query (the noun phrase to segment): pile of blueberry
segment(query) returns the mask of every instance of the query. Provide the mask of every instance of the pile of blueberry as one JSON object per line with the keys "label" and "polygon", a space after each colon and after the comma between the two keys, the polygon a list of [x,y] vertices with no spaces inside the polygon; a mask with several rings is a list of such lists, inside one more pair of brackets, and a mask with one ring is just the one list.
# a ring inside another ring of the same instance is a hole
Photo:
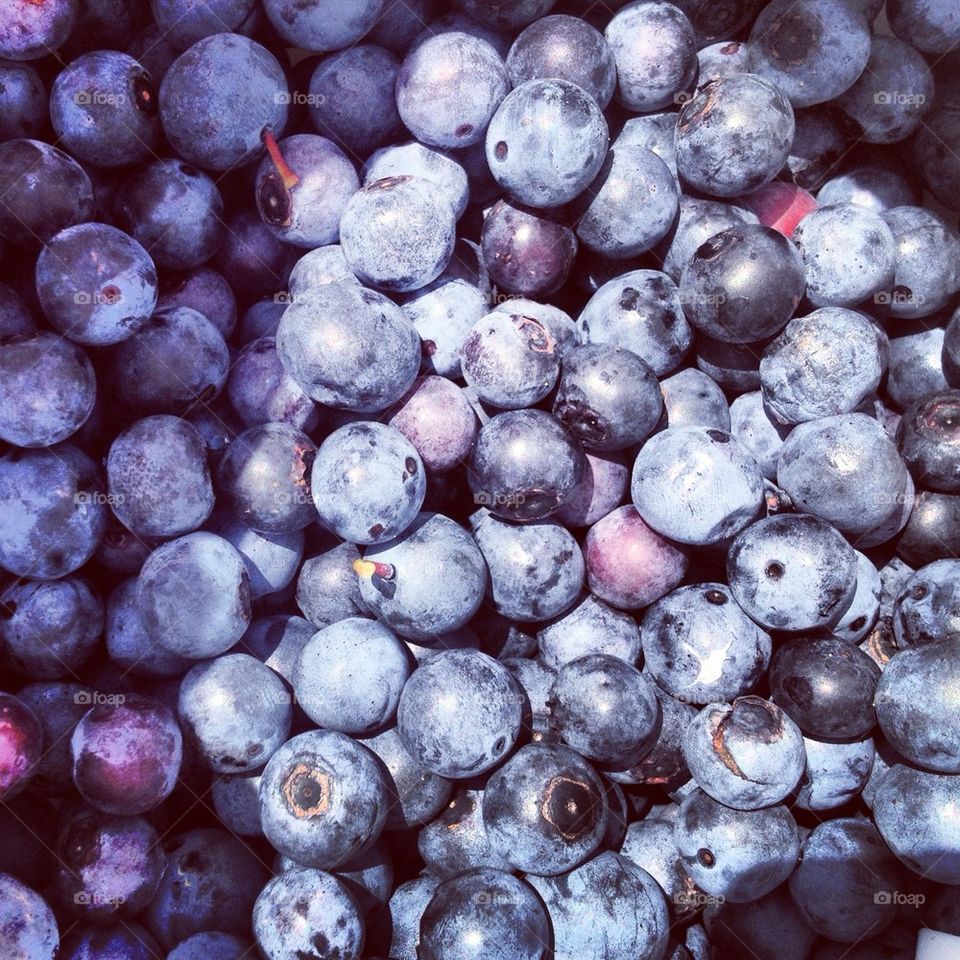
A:
{"label": "pile of blueberry", "polygon": [[960,1],[956,0],[140,0],[0,0],[0,717],[0,960],[902,960],[960,959]]}

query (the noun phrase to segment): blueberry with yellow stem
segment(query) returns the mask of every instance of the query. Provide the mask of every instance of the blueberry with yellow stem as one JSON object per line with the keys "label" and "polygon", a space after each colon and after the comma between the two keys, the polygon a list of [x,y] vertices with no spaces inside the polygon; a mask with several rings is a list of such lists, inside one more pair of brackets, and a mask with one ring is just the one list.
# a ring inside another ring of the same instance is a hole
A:
{"label": "blueberry with yellow stem", "polygon": [[360,186],[354,166],[337,145],[323,137],[310,134],[301,134],[289,137],[278,142],[270,128],[265,128],[260,135],[268,154],[262,159],[256,180],[256,199],[261,218],[276,236],[285,242],[310,249],[334,243],[338,240],[340,219],[347,202]]}
{"label": "blueberry with yellow stem", "polygon": [[360,577],[360,594],[370,611],[401,636],[426,644],[465,625],[480,607],[486,588],[486,564],[476,543],[469,533],[449,518],[437,513],[422,513],[406,531],[396,540],[365,550],[365,559],[355,561],[353,567]]}

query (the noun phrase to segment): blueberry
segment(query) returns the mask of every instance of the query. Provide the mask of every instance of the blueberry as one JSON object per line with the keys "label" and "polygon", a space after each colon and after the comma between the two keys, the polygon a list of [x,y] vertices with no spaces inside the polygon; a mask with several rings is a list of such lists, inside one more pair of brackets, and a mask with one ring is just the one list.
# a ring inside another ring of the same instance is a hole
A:
{"label": "blueberry", "polygon": [[944,332],[944,340],[941,353],[942,367],[945,378],[951,386],[960,386],[960,310],[956,310]]}
{"label": "blueberry", "polygon": [[587,188],[599,171],[606,154],[608,139],[607,124],[599,107],[591,95],[572,82],[556,79],[534,79],[521,84],[508,94],[492,118],[486,134],[486,152],[491,171],[499,184],[519,201],[533,207],[556,207],[568,202]]}
{"label": "blueberry", "polygon": [[684,867],[698,886],[708,894],[736,904],[756,900],[775,889],[794,871],[800,851],[800,841],[797,825],[788,809],[782,805],[769,806],[763,809],[741,810],[732,809],[714,800],[701,790],[695,790],[684,799],[675,824],[675,839]]}
{"label": "blueberry", "polygon": [[210,788],[210,795],[217,817],[229,831],[239,837],[254,837],[262,835],[259,811],[259,798],[258,794],[261,775],[258,771],[252,774],[222,775],[214,774]]}
{"label": "blueberry", "polygon": [[231,934],[219,932],[204,932],[195,934],[180,942],[168,955],[169,960],[242,960],[250,954],[251,947],[244,938]]}
{"label": "blueberry", "polygon": [[276,533],[265,533],[253,529],[235,515],[229,507],[221,506],[214,511],[206,525],[206,529],[222,538],[232,545],[241,556],[249,579],[250,598],[254,601],[262,597],[282,591],[293,581],[303,556],[304,535],[301,530]]}
{"label": "blueberry", "polygon": [[[679,283],[684,269],[704,243],[725,230],[745,224],[759,224],[759,218],[748,209],[721,200],[701,198],[684,194],[680,196],[678,220],[675,229],[668,236],[660,249],[664,248],[663,269],[675,282]],[[671,127],[671,134],[675,123]]]}
{"label": "blueberry", "polygon": [[889,297],[878,300],[878,307],[895,319],[912,319],[929,316],[946,305],[960,285],[960,271],[957,266],[960,249],[960,239],[955,229],[938,214],[920,207],[902,206],[882,211],[882,216],[892,231],[897,249],[894,284]]}
{"label": "blueberry", "polygon": [[926,53],[945,54],[954,49],[960,41],[960,18],[956,9],[947,0],[934,0],[924,3],[917,0],[890,0],[887,12],[891,28],[894,34]]}
{"label": "blueberry", "polygon": [[913,485],[908,471],[895,446],[879,423],[862,413],[826,417],[797,426],[785,441],[778,459],[777,481],[790,497],[796,509],[819,517],[832,524],[858,547],[864,548],[886,541],[905,525],[913,500]]}
{"label": "blueberry", "polygon": [[506,5],[496,0],[458,0],[458,4],[471,19],[488,29],[510,32],[516,32],[542,17],[552,5],[551,0],[517,0]]}
{"label": "blueberry", "polygon": [[896,438],[898,448],[917,483],[931,489],[953,493],[960,492],[960,390],[945,390],[926,395],[910,404],[905,410],[898,426]]}
{"label": "blueberry", "polygon": [[801,809],[815,811],[829,810],[842,806],[860,793],[867,781],[874,763],[875,749],[872,738],[842,742],[825,741],[804,737],[806,764],[795,803]]}
{"label": "blueberry", "polygon": [[505,658],[501,656],[501,660],[521,687],[526,700],[524,707],[524,725],[530,727],[533,741],[537,742],[556,739],[550,730],[550,718],[549,699],[556,673],[542,658],[530,659],[523,657],[511,657]]}
{"label": "blueberry", "polygon": [[[956,114],[950,105],[956,102],[957,87],[952,60],[948,58],[934,70],[935,94],[932,105],[925,113],[921,124],[912,141],[911,158],[922,184],[938,202],[953,207],[960,178],[960,165],[954,155],[960,134],[960,126],[957,122]],[[915,198],[901,202],[914,203],[919,201]],[[915,46],[916,42],[912,37],[909,42]]]}
{"label": "blueberry", "polygon": [[795,135],[787,165],[790,177],[797,186],[812,191],[819,189],[831,174],[835,174],[847,148],[847,137],[837,111],[825,105],[795,110]]}
{"label": "blueberry", "polygon": [[421,829],[418,840],[418,851],[430,871],[427,875],[434,875],[448,880],[472,868],[487,867],[509,871],[512,865],[492,848],[482,815],[484,792],[479,790],[459,789],[442,812]]}
{"label": "blueberry", "polygon": [[17,582],[4,592],[0,601],[0,646],[4,662],[12,669],[32,679],[56,679],[74,675],[97,649],[104,624],[104,610],[102,601],[83,578],[65,577],[49,582],[27,581]]}
{"label": "blueberry", "polygon": [[393,719],[410,670],[406,650],[388,628],[374,621],[358,618],[346,618],[320,630],[304,646],[291,679],[301,708],[318,726],[351,734],[368,735],[388,725]]}
{"label": "blueberry", "polygon": [[104,927],[96,926],[73,927],[63,938],[60,951],[57,955],[58,960],[153,960],[160,956],[160,948],[150,934],[137,923],[127,921],[123,923]]}
{"label": "blueberry", "polygon": [[[762,478],[754,460],[727,432],[699,427],[683,427],[669,429],[650,438],[644,445],[635,462],[631,487],[632,498],[640,516],[660,534],[683,543],[698,544],[716,543],[739,532],[756,516],[762,500]],[[692,461],[699,463],[696,477],[679,477],[670,471],[670,463]]]}
{"label": "blueberry", "polygon": [[183,730],[193,746],[215,773],[235,773],[261,768],[288,736],[291,722],[291,702],[285,686],[272,670],[247,654],[230,654],[195,666],[183,679],[179,691],[178,714]]}
{"label": "blueberry", "polygon": [[872,561],[861,552],[855,550],[857,561],[857,576],[855,592],[851,602],[837,624],[832,629],[833,635],[852,643],[859,643],[868,635],[875,625],[880,613],[882,586],[880,574]]}
{"label": "blueberry", "polygon": [[683,11],[672,4],[661,2],[637,2],[629,4],[614,16],[607,26],[605,36],[612,50],[616,62],[618,99],[630,112],[647,113],[667,107],[677,102],[677,95],[686,92],[693,83],[697,73],[697,45],[693,27]]}
{"label": "blueberry", "polygon": [[[276,291],[283,290],[300,249],[279,239],[261,217],[256,206],[235,209],[226,219],[226,233],[224,241],[212,262],[222,277],[230,277],[230,285],[238,298],[245,299],[270,295],[283,299]],[[190,303],[202,312],[208,312],[198,305]]]}
{"label": "blueberry", "polygon": [[291,685],[298,660],[303,648],[316,631],[316,626],[301,617],[285,614],[277,614],[254,620],[232,652],[248,653],[257,658]]}
{"label": "blueberry", "polygon": [[556,351],[561,359],[582,341],[576,324],[568,313],[554,305],[541,303],[522,297],[505,297],[495,294],[493,308],[494,312],[503,312],[511,314],[521,313],[536,321],[545,328],[553,339]]}
{"label": "blueberry", "polygon": [[[75,26],[79,12],[78,0],[56,0],[38,5],[30,0],[14,0],[7,11],[0,33],[0,56],[17,61],[35,60],[53,52],[65,42]],[[33,956],[25,956],[25,960],[34,960]]]}
{"label": "blueberry", "polygon": [[159,267],[180,270],[197,267],[209,260],[217,251],[224,238],[224,210],[222,197],[215,182],[204,173],[178,160],[167,159],[154,161],[136,170],[118,192],[115,201],[115,216],[117,224],[145,247]]}
{"label": "blueberry", "polygon": [[305,560],[300,570],[296,590],[296,602],[304,616],[318,628],[348,617],[369,615],[360,593],[359,582],[352,564],[361,557],[357,548],[353,543],[340,543]]}
{"label": "blueberry", "polygon": [[666,274],[652,270],[635,270],[609,281],[597,290],[581,312],[578,322],[584,343],[608,343],[631,350],[648,363],[658,377],[675,370],[692,343],[692,334],[685,317],[679,292],[675,284]]}
{"label": "blueberry", "polygon": [[163,544],[155,549],[145,561],[138,580],[138,603],[147,635],[171,652],[190,658],[199,659],[223,653],[239,640],[251,620],[249,579],[242,556],[226,539],[208,532],[195,532]]}
{"label": "blueberry", "polygon": [[834,625],[850,605],[856,588],[857,574],[857,554],[830,523],[813,516],[786,514],[761,520],[742,532],[730,545],[727,557],[727,576],[731,592],[738,603],[751,618],[767,629],[801,631]]}
{"label": "blueberry", "polygon": [[688,558],[681,548],[663,538],[648,526],[633,506],[623,506],[614,510],[596,522],[589,530],[584,545],[588,583],[591,594],[617,608],[627,610],[640,609],[660,598],[679,584],[687,570]]}
{"label": "blueberry", "polygon": [[831,100],[849,89],[864,71],[869,59],[871,44],[870,30],[866,20],[854,5],[840,0],[813,0],[800,8],[793,7],[787,0],[774,0],[763,9],[754,23],[748,42],[752,52],[753,69],[758,74],[779,87],[796,107],[805,107]]}
{"label": "blueberry", "polygon": [[13,449],[0,458],[0,562],[7,571],[17,576],[51,580],[67,575],[80,567],[90,559],[104,533],[107,513],[102,477],[93,460],[71,444],[61,444],[49,449],[27,450]]}
{"label": "blueberry", "polygon": [[248,844],[220,829],[197,828],[175,834],[166,841],[167,866],[157,893],[146,910],[146,922],[151,932],[167,951],[196,934],[216,929],[226,933],[243,936],[249,935],[251,913],[258,893],[267,881],[269,872]]}
{"label": "blueberry", "polygon": [[956,781],[954,776],[927,772],[896,763],[882,777],[878,783],[872,809],[875,823],[884,840],[893,852],[911,871],[937,883],[955,885],[960,878],[960,842],[954,821],[950,814],[955,798]]}
{"label": "blueberry", "polygon": [[460,32],[446,32],[425,39],[412,47],[402,65],[397,78],[397,107],[405,125],[418,140],[430,146],[465,147],[482,140],[493,115],[509,91],[510,83],[505,65],[496,50],[483,39]]}
{"label": "blueberry", "polygon": [[525,409],[498,414],[483,426],[476,437],[467,470],[467,479],[477,504],[487,508],[496,516],[524,521],[544,519],[555,513],[570,500],[587,473],[587,461],[579,442],[560,420],[541,410]]}
{"label": "blueberry", "polygon": [[694,426],[713,427],[727,432],[731,431],[730,411],[722,390],[709,376],[694,368],[686,368],[663,380],[660,385],[667,423],[669,427]]}
{"label": "blueberry", "polygon": [[653,877],[624,856],[606,851],[581,866],[557,877],[530,876],[529,880],[546,905],[553,930],[553,955],[556,960],[604,960],[611,955],[650,960],[665,955],[669,927],[668,908],[663,892]]}
{"label": "blueberry", "polygon": [[4,339],[11,337],[28,337],[38,331],[32,316],[31,310],[22,296],[6,284],[0,284],[0,336]]}
{"label": "blueberry", "polygon": [[659,419],[662,408],[662,399],[656,378],[650,366],[632,351],[613,346],[592,344],[575,348],[564,357],[560,380],[554,401],[554,412],[571,430],[586,447],[605,451],[622,449],[644,441]]}
{"label": "blueberry", "polygon": [[452,254],[455,238],[455,220],[453,208],[445,196],[437,192],[431,182],[419,177],[387,177],[369,184],[354,194],[345,205],[340,223],[340,241],[345,258],[361,282],[390,291],[405,292],[419,289],[434,280],[446,266]]}
{"label": "blueberry", "polygon": [[[785,884],[754,901],[745,903],[728,902],[710,907],[710,913],[704,919],[709,932],[709,944],[734,956],[743,950],[752,950],[758,958],[784,960],[800,960],[809,956],[817,937],[806,923]],[[847,955],[846,960],[855,960],[855,950]],[[837,960],[822,954],[817,960]],[[703,960],[711,954],[697,955],[695,960]],[[839,948],[841,952],[847,951],[849,947],[830,944]],[[687,930],[698,930],[695,924]]]}
{"label": "blueberry", "polygon": [[279,62],[265,47],[237,33],[221,32],[198,41],[175,60],[163,78],[158,99],[160,117],[165,135],[176,152],[187,162],[206,169],[225,170],[253,159],[262,151],[260,133],[266,126],[279,136],[286,122],[289,98],[286,78]]}
{"label": "blueberry", "polygon": [[607,605],[592,594],[588,594],[572,609],[538,631],[537,637],[540,656],[546,666],[557,669],[584,656],[595,654],[604,654],[619,658],[629,664],[636,664],[641,653],[640,634],[632,617]]}
{"label": "blueberry", "polygon": [[620,769],[633,765],[652,749],[660,730],[661,710],[650,680],[629,663],[609,654],[590,654],[565,664],[558,670],[550,698],[552,729],[571,747],[588,759]]}
{"label": "blueberry", "polygon": [[960,631],[960,616],[957,612],[957,603],[960,593],[957,577],[960,564],[956,559],[943,559],[926,565],[908,577],[896,596],[893,608],[893,627],[898,646],[912,647],[954,638]]}
{"label": "blueberry", "polygon": [[730,704],[711,704],[704,707],[688,727],[683,740],[683,752],[688,767],[698,786],[714,799],[738,810],[753,810],[771,806],[785,799],[795,788],[803,773],[806,759],[801,732],[796,723],[775,703],[753,695],[737,698]]}
{"label": "blueberry", "polygon": [[464,626],[478,610],[486,590],[486,566],[482,554],[470,534],[453,521],[440,514],[423,512],[398,539],[364,550],[364,559],[353,564],[360,575],[360,594],[367,608],[400,636],[426,643]]}
{"label": "blueberry", "polygon": [[121,815],[137,815],[156,808],[168,797],[176,784],[182,758],[182,737],[180,729],[171,711],[161,704],[138,695],[110,695],[114,700],[94,705],[76,725],[71,736],[74,782],[79,792],[91,805],[104,812]]}
{"label": "blueberry", "polygon": [[62,230],[50,239],[40,254],[36,266],[36,287],[39,301],[48,322],[60,333],[79,343],[100,346],[114,344],[131,336],[146,324],[157,302],[157,276],[154,264],[148,253],[138,242],[114,227],[101,223],[82,223]]}
{"label": "blueberry", "polygon": [[58,849],[58,865],[52,886],[60,902],[70,911],[89,921],[107,923],[134,916],[147,906],[155,893],[166,865],[166,861],[157,832],[145,819],[138,817],[110,817],[88,807],[82,809],[61,825]]}
{"label": "blueberry", "polygon": [[289,740],[273,754],[262,776],[260,787],[261,820],[266,837],[279,852],[303,865],[331,869],[341,866],[370,847],[380,835],[387,814],[388,794],[376,757],[371,751],[342,733],[312,729]]}
{"label": "blueberry", "polygon": [[733,74],[707,84],[682,106],[676,129],[677,169],[682,181],[702,192],[714,197],[734,197],[751,192],[774,179],[788,158],[795,131],[793,111],[785,93],[772,83],[753,74]]}
{"label": "blueberry", "polygon": [[878,213],[897,207],[916,205],[920,199],[919,191],[913,182],[895,168],[881,165],[855,166],[846,172],[838,172],[820,188],[817,198],[821,206],[843,203],[854,203]]}
{"label": "blueberry", "polygon": [[577,237],[571,228],[561,221],[546,214],[503,199],[497,202],[484,216],[482,236],[482,256],[491,280],[499,289],[525,297],[545,296],[553,293],[567,281],[578,248]]}
{"label": "blueberry", "polygon": [[377,148],[395,141],[403,133],[403,126],[397,107],[395,88],[400,66],[396,56],[388,50],[371,43],[360,43],[324,57],[313,72],[308,89],[308,104],[312,122],[318,133],[334,141],[353,159],[360,161]]}
{"label": "blueberry", "polygon": [[645,669],[664,690],[685,702],[700,704],[729,700],[752,691],[770,662],[771,640],[768,634],[753,623],[734,600],[728,588],[721,583],[706,583],[682,587],[668,594],[649,607],[644,614],[641,631]]}
{"label": "blueberry", "polygon": [[889,143],[904,140],[919,127],[933,97],[934,83],[929,67],[919,52],[909,44],[890,36],[874,36],[872,40],[869,60],[859,79],[837,99],[837,104],[850,120],[863,140],[872,143]]}
{"label": "blueberry", "polygon": [[96,396],[96,379],[93,367],[85,352],[71,341],[50,333],[37,333],[0,342],[0,438],[21,447],[44,447],[57,443],[76,433],[91,414]]}
{"label": "blueberry", "polygon": [[296,135],[277,142],[270,131],[264,131],[263,138],[269,154],[261,162],[256,181],[256,198],[261,217],[279,239],[299,246],[311,248],[337,242],[340,218],[349,199],[359,187],[359,180],[352,164],[336,144],[322,137],[306,134]]}
{"label": "blueberry", "polygon": [[155,153],[160,143],[157,95],[153,82],[142,66],[129,55],[112,50],[96,50],[74,60],[58,74],[51,91],[50,112],[53,128],[59,140],[79,160],[99,166],[114,167],[143,161]]}
{"label": "blueberry", "polygon": [[586,474],[571,496],[556,514],[556,518],[569,527],[584,527],[591,526],[609,513],[621,503],[629,482],[629,470],[624,455],[616,452],[603,453],[587,451],[586,455],[588,468]]}
{"label": "blueberry", "polygon": [[361,742],[379,757],[386,771],[384,780],[391,800],[384,829],[390,831],[406,829],[433,821],[449,802],[453,787],[449,780],[430,772],[416,761],[404,745],[396,727],[392,727],[375,736]]}
{"label": "blueberry", "polygon": [[765,349],[760,362],[761,391],[765,408],[782,424],[794,424],[852,412],[877,390],[887,366],[888,341],[880,327],[864,314],[841,307],[822,307],[803,317],[797,317],[790,321],[779,336]]}
{"label": "blueberry", "polygon": [[174,537],[196,530],[207,518],[213,507],[214,499],[203,441],[195,427],[179,417],[155,416],[138,421],[117,436],[111,446],[106,461],[107,480],[112,510],[129,530],[141,537]]}
{"label": "blueberry", "polygon": [[514,409],[532,406],[544,398],[553,388],[557,378],[560,360],[555,342],[548,329],[537,320],[515,312],[493,311],[482,318],[467,332],[460,350],[460,362],[463,378],[483,402],[499,408]]}
{"label": "blueberry", "polygon": [[282,366],[312,399],[330,406],[366,412],[384,409],[399,400],[412,384],[419,368],[420,348],[416,329],[394,304],[383,295],[355,284],[329,283],[315,287],[295,298],[281,318],[276,335],[276,347]]}
{"label": "blueberry", "polygon": [[803,218],[793,235],[793,239],[802,256],[806,273],[806,297],[816,306],[853,306],[869,298],[888,295],[893,285],[896,260],[896,245],[892,232],[880,215],[866,208],[850,202],[823,206]]}
{"label": "blueberry", "polygon": [[564,612],[575,602],[583,586],[585,571],[584,557],[576,540],[563,526],[549,519],[533,523],[515,524],[488,514],[475,522],[473,532],[489,570],[488,595],[498,612],[512,619],[534,622],[543,622]]}
{"label": "blueberry", "polygon": [[416,141],[389,146],[375,151],[367,158],[363,168],[363,184],[367,185],[381,179],[399,176],[409,176],[423,178],[435,184],[448,199],[458,220],[463,214],[470,198],[467,174],[461,164],[450,154],[440,149],[430,147]]}
{"label": "blueberry", "polygon": [[924,491],[916,496],[910,518],[897,540],[897,554],[907,562],[918,567],[940,559],[960,556],[960,543],[957,538],[960,531],[960,496]]}
{"label": "blueberry", "polygon": [[945,330],[937,327],[891,338],[889,344],[889,369],[886,387],[888,395],[895,405],[902,409],[930,394],[946,390],[948,386],[944,375],[941,357],[943,352]]}
{"label": "blueberry", "polygon": [[803,842],[801,862],[789,882],[789,889],[806,922],[820,935],[844,944],[856,944],[868,935],[874,935],[896,918],[885,898],[903,886],[904,872],[871,822],[860,819],[842,817],[818,825]]}
{"label": "blueberry", "polygon": [[435,375],[427,375],[417,379],[407,392],[390,412],[388,424],[401,433],[415,446],[428,471],[441,473],[456,468],[467,458],[478,429],[477,417],[464,392],[447,378]]}
{"label": "blueberry", "polygon": [[414,758],[431,772],[447,777],[464,778],[489,770],[507,755],[520,731],[522,694],[516,682],[503,666],[478,650],[453,650],[440,653],[414,671],[401,694],[397,719],[401,739]]}
{"label": "blueberry", "polygon": [[[158,311],[174,307],[188,307],[202,314],[214,325],[224,338],[230,337],[237,322],[237,305],[234,288],[224,275],[208,266],[202,266],[176,275],[174,282],[165,284],[157,304]],[[235,231],[243,232],[237,221],[230,221],[227,227],[225,245],[230,246]],[[231,282],[242,291],[242,281],[234,277]]]}
{"label": "blueberry", "polygon": [[62,230],[90,220],[94,212],[94,195],[89,175],[74,159],[57,147],[36,139],[8,139],[0,145],[0,235],[18,245],[31,248],[47,242]]}
{"label": "blueberry", "polygon": [[876,690],[877,719],[888,741],[905,759],[928,770],[945,773],[960,773],[960,745],[956,741],[955,709],[953,697],[960,666],[957,659],[955,637],[895,653],[882,672]]}
{"label": "blueberry", "polygon": [[874,697],[881,670],[866,653],[846,641],[833,637],[816,637],[811,639],[795,640],[780,645],[771,660],[769,681],[772,699],[787,712],[805,734],[815,737],[838,739],[860,738],[868,734],[875,723]]}
{"label": "blueberry", "polygon": [[545,957],[550,938],[550,923],[542,902],[525,882],[503,871],[486,868],[467,872],[441,883],[436,889],[421,918],[417,956],[423,960],[467,960],[480,954],[493,960],[541,960]]}
{"label": "blueberry", "polygon": [[804,264],[795,246],[779,232],[767,227],[744,223],[716,233],[697,248],[681,275],[680,297],[686,317],[697,330],[719,340],[732,343],[750,343],[773,335],[782,329],[793,314],[803,295],[805,284]]}
{"label": "blueberry", "polygon": [[512,44],[506,60],[506,67],[514,87],[532,79],[549,78],[564,79],[576,84],[592,95],[600,107],[605,109],[612,99],[617,79],[617,66],[611,46],[601,34],[584,20],[569,15],[551,15],[535,21],[521,31]]}
{"label": "blueberry", "polygon": [[441,881],[439,877],[426,873],[396,887],[389,901],[388,908],[391,930],[389,955],[397,960],[417,960],[417,950],[420,939],[420,920],[436,889]]}
{"label": "blueberry", "polygon": [[426,487],[423,464],[413,445],[398,431],[391,427],[371,421],[359,421],[335,430],[321,443],[314,460],[310,480],[313,498],[322,522],[339,536],[359,544],[378,544],[397,537],[411,525],[422,504]]}
{"label": "blueberry", "polygon": [[382,0],[318,0],[306,5],[290,0],[265,0],[264,10],[274,28],[292,46],[318,52],[352,46],[371,29],[385,7]]}
{"label": "blueberry", "polygon": [[6,801],[11,799],[26,787],[30,779],[37,771],[44,747],[44,733],[37,715],[26,702],[4,691],[0,696],[0,798]]}

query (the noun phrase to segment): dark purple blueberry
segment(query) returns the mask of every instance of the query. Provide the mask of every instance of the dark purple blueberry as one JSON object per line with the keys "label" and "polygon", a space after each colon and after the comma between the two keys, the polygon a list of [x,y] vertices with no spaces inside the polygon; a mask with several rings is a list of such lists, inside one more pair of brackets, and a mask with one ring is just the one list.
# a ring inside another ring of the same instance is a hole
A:
{"label": "dark purple blueberry", "polygon": [[663,408],[663,401],[658,382],[651,367],[632,351],[615,346],[602,344],[589,344],[572,349],[563,358],[560,378],[554,398],[553,411],[587,449],[606,451],[620,450],[643,442],[657,424]]}
{"label": "dark purple blueberry", "polygon": [[619,609],[633,610],[645,607],[666,594],[680,583],[686,572],[689,560],[681,548],[660,536],[644,522],[633,505],[619,507],[595,523],[588,531],[584,546],[588,584],[592,594]]}
{"label": "dark purple blueberry", "polygon": [[200,40],[217,33],[231,32],[246,33],[245,26],[256,10],[256,0],[207,0],[202,4],[196,4],[188,0],[151,0],[151,11],[156,24],[166,38],[179,50],[185,50]]}
{"label": "dark purple blueberry", "polygon": [[[165,284],[157,303],[157,311],[175,307],[187,307],[201,313],[217,328],[225,339],[231,335],[237,320],[237,302],[231,282],[237,285],[238,279],[235,275],[229,283],[224,275],[208,266],[202,266],[175,276],[172,282]],[[234,224],[227,228],[228,239],[232,234]]]}
{"label": "dark purple blueberry", "polygon": [[182,758],[182,735],[172,712],[163,705],[140,696],[96,693],[95,703],[74,728],[71,738],[74,783],[87,801],[104,812],[120,815],[136,815],[156,808],[167,798],[176,784]]}
{"label": "dark purple blueberry", "polygon": [[0,56],[17,61],[25,61],[39,59],[57,50],[69,36],[77,21],[79,10],[78,0],[43,0],[39,3],[34,0],[12,0],[6,10],[0,29]]}
{"label": "dark purple blueberry", "polygon": [[314,0],[306,5],[295,0],[265,0],[263,5],[266,14],[277,31],[290,46],[316,52],[352,47],[371,29],[384,7],[384,0]]}
{"label": "dark purple blueberry", "polygon": [[476,439],[467,474],[475,503],[502,517],[518,520],[541,520],[558,511],[570,498],[587,473],[587,461],[579,442],[558,419],[540,410],[528,409],[498,414],[482,427]]}
{"label": "dark purple blueberry", "polygon": [[499,201],[484,217],[481,245],[483,260],[493,283],[499,289],[525,297],[543,297],[553,293],[566,282],[577,251],[577,240],[572,230],[563,223],[504,199]]}
{"label": "dark purple blueberry", "polygon": [[827,738],[858,738],[866,735],[876,722],[873,701],[881,670],[866,654],[846,641],[831,637],[791,641],[779,647],[772,658],[770,669],[771,696],[808,736]]}
{"label": "dark purple blueberry", "polygon": [[960,390],[950,390],[930,394],[913,402],[904,412],[897,429],[897,445],[917,484],[935,490],[951,493],[960,492]]}
{"label": "dark purple blueberry", "polygon": [[23,701],[7,693],[0,692],[0,798],[7,801],[23,790],[35,772],[42,757],[44,742],[42,727],[34,711]]}
{"label": "dark purple blueberry", "polygon": [[137,923],[126,921],[115,925],[105,926],[74,926],[65,934],[56,960],[158,960],[162,956],[161,949],[150,934]]}
{"label": "dark purple blueberry", "polygon": [[629,484],[629,469],[622,453],[602,453],[586,451],[588,471],[571,496],[556,514],[556,518],[569,527],[589,527],[620,505]]}

